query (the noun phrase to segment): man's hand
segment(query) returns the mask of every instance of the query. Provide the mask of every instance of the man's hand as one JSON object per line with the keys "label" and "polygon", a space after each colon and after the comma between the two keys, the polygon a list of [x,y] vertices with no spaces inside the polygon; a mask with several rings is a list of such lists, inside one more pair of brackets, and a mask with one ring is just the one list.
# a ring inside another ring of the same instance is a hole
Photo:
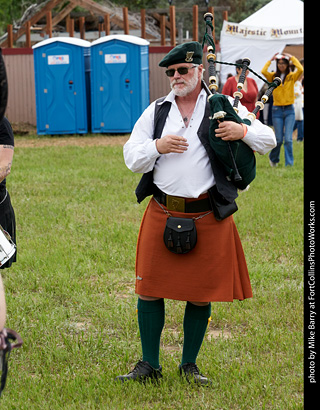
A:
{"label": "man's hand", "polygon": [[182,153],[186,151],[188,146],[187,140],[184,137],[175,135],[165,135],[165,136],[161,138],[156,140],[156,147],[158,151],[160,154],[175,153]]}
{"label": "man's hand", "polygon": [[219,128],[216,129],[215,132],[216,137],[220,137],[221,139],[225,141],[229,141],[241,139],[244,137],[244,130],[242,126],[242,125],[232,121],[224,121],[219,123]]}
{"label": "man's hand", "polygon": [[0,145],[0,182],[1,182],[10,174],[13,157],[14,149],[14,147],[10,145]]}

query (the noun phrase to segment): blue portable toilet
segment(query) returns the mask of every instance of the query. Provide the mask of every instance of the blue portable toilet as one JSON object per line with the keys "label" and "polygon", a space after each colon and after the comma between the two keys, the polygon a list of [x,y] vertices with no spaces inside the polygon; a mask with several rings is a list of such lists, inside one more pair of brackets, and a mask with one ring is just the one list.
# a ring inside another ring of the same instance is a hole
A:
{"label": "blue portable toilet", "polygon": [[149,42],[136,36],[128,35],[110,35],[91,42],[91,129],[93,133],[124,133],[131,132],[135,123],[149,103]]}
{"label": "blue portable toilet", "polygon": [[91,107],[90,100],[90,42],[81,39],[69,37],[57,37],[47,39],[33,46],[35,79],[37,130],[37,134],[78,134],[87,133],[90,128],[91,117],[90,112]]}

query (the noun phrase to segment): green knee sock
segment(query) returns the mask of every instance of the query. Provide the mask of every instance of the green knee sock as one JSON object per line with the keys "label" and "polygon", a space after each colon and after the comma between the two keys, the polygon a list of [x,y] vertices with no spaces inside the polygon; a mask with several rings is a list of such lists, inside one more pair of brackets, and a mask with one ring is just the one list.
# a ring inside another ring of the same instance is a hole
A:
{"label": "green knee sock", "polygon": [[158,369],[159,365],[160,338],[164,324],[165,312],[164,303],[163,299],[152,301],[141,300],[139,297],[138,302],[138,319],[141,341],[143,357],[143,361],[148,361],[153,368]]}
{"label": "green knee sock", "polygon": [[203,341],[207,327],[209,318],[211,314],[211,304],[204,306],[198,306],[191,303],[187,302],[185,313],[183,326],[184,330],[184,340],[182,358],[181,364],[190,363],[196,363],[196,359]]}

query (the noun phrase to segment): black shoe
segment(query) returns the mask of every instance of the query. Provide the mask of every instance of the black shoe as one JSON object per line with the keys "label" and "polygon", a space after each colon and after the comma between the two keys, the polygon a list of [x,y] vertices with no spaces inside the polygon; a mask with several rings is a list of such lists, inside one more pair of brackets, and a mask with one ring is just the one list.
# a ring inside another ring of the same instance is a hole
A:
{"label": "black shoe", "polygon": [[115,380],[120,381],[122,382],[131,380],[144,381],[149,380],[147,379],[156,380],[162,378],[162,373],[161,375],[162,368],[160,365],[159,369],[155,369],[146,361],[139,361],[136,365],[132,371],[125,375],[121,375],[116,377]]}
{"label": "black shoe", "polygon": [[179,366],[180,374],[180,376],[185,376],[187,381],[190,383],[194,382],[195,383],[199,385],[208,385],[206,386],[212,385],[212,381],[206,377],[201,374],[200,375],[199,369],[195,363],[186,363],[184,364]]}

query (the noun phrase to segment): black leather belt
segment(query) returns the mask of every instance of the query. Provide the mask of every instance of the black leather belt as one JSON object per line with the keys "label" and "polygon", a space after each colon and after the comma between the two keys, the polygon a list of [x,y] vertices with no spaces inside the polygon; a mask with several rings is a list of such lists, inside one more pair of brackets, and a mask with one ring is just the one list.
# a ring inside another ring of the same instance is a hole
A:
{"label": "black leather belt", "polygon": [[154,195],[154,198],[161,204],[166,206],[168,210],[179,212],[190,213],[195,213],[206,212],[212,210],[209,200],[209,198],[205,198],[191,201],[187,201],[185,198],[168,195],[160,191],[160,192]]}

